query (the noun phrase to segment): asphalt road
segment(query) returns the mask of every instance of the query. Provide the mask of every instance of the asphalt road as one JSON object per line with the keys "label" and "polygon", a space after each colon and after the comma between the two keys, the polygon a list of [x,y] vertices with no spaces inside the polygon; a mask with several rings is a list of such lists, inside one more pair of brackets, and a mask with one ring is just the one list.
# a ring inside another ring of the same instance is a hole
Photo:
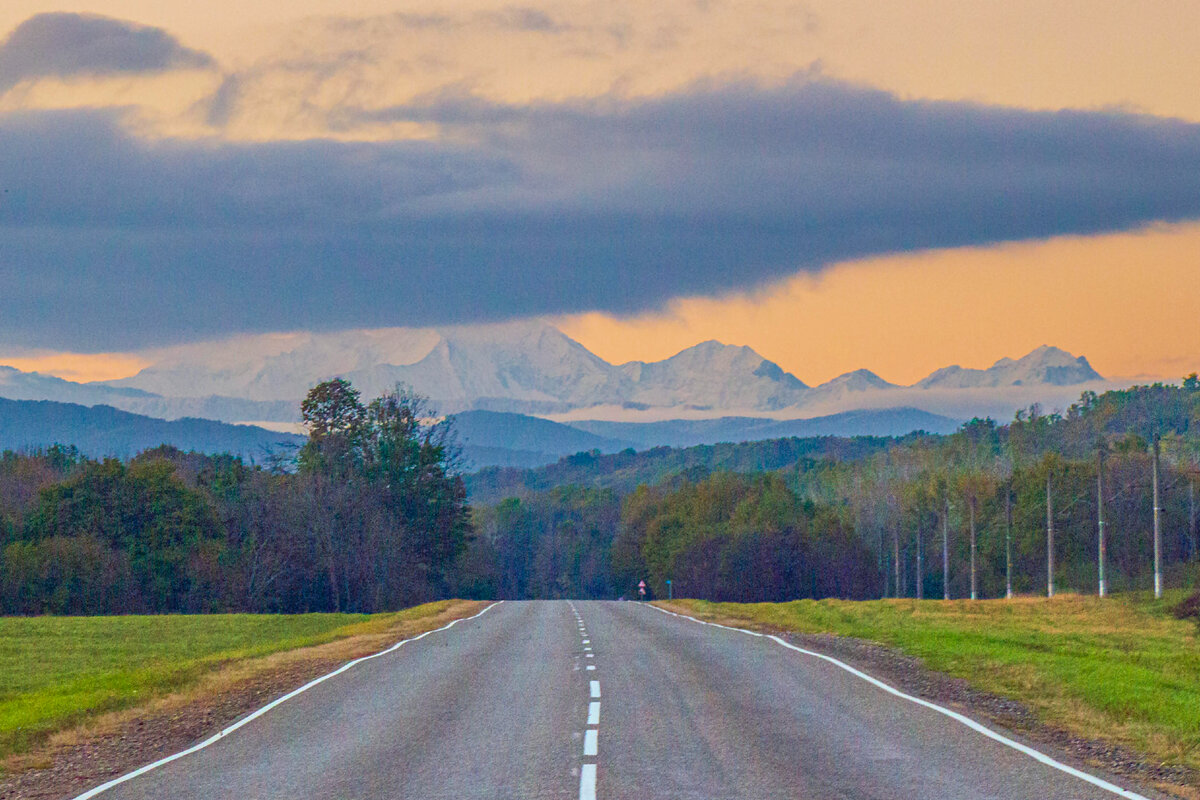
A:
{"label": "asphalt road", "polygon": [[503,602],[482,615],[363,663],[290,699],[211,745],[102,792],[104,800],[194,799],[199,800],[414,800],[479,798],[641,800],[656,798],[727,800],[912,798],[1078,800],[1119,796],[1044,764],[930,709],[896,697],[832,664],[785,648],[774,641],[678,618],[637,603]]}

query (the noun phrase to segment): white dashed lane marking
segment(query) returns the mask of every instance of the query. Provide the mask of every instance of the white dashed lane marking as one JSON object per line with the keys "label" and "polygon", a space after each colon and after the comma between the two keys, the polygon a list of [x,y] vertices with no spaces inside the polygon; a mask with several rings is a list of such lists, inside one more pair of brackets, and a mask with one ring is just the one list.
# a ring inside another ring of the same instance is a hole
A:
{"label": "white dashed lane marking", "polygon": [[579,796],[580,800],[596,800],[596,764],[584,764],[581,769],[580,778],[580,787]]}
{"label": "white dashed lane marking", "polygon": [[[601,692],[599,680],[589,680],[590,699],[583,740],[583,758],[591,762],[581,764],[580,774],[579,796],[580,800],[596,800],[597,784],[597,765],[594,761],[598,754],[598,729],[600,714],[600,700]],[[580,614],[572,602],[570,606],[576,620],[584,656],[589,659],[594,658],[589,634]],[[596,668],[595,663],[587,663],[586,671],[594,672]]]}

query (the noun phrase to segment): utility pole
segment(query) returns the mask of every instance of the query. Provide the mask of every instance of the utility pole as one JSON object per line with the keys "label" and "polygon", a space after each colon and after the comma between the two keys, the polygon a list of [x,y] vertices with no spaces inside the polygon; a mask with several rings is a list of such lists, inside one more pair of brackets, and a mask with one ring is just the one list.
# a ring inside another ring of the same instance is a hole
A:
{"label": "utility pole", "polygon": [[1053,599],[1054,593],[1054,535],[1051,478],[1048,471],[1046,482],[1046,514],[1047,536],[1047,566],[1048,588],[1048,597]]}
{"label": "utility pole", "polygon": [[1006,489],[1006,599],[1011,599],[1013,596],[1012,583],[1012,488],[1011,483]]}
{"label": "utility pole", "polygon": [[898,522],[893,525],[893,565],[895,597],[898,598],[901,596],[901,568],[900,557],[899,534],[899,524]]}
{"label": "utility pole", "polygon": [[1103,598],[1107,595],[1106,575],[1105,571],[1106,563],[1106,550],[1103,480],[1104,451],[1102,443],[1097,452],[1097,496],[1098,542],[1098,595]]}
{"label": "utility pole", "polygon": [[973,601],[978,599],[977,588],[976,553],[977,553],[976,540],[976,498],[972,492],[969,499],[970,554],[970,596]]}
{"label": "utility pole", "polygon": [[917,564],[916,583],[916,593],[918,601],[924,599],[923,582],[923,552],[922,531],[923,527],[922,520],[919,516],[916,531],[916,560]]}
{"label": "utility pole", "polygon": [[1189,481],[1189,527],[1191,542],[1191,555],[1193,560],[1200,560],[1200,536],[1197,529],[1197,512],[1195,495],[1196,483],[1194,475]]}
{"label": "utility pole", "polygon": [[948,527],[950,508],[949,498],[946,496],[943,517],[943,574],[944,600],[950,600],[949,546],[949,534]]}
{"label": "utility pole", "polygon": [[1159,434],[1155,433],[1153,443],[1152,475],[1153,493],[1153,523],[1154,567],[1154,592],[1156,600],[1162,597],[1161,548],[1161,512],[1159,476],[1160,440]]}
{"label": "utility pole", "polygon": [[888,595],[889,580],[887,566],[887,555],[885,541],[885,526],[878,526],[879,542],[878,551],[879,573],[882,578],[882,587],[881,598],[886,599]]}

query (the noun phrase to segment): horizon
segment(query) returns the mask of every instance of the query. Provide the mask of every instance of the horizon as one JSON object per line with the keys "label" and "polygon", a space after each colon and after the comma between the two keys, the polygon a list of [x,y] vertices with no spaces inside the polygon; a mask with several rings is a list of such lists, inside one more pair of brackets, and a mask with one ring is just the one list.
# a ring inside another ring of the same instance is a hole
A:
{"label": "horizon", "polygon": [[[358,336],[366,338],[400,331],[441,335],[444,330],[455,328],[486,328],[510,323],[483,323],[476,326],[445,326],[413,329],[401,328],[353,329],[338,331],[293,331],[238,335],[230,338],[161,349],[145,353],[99,354],[44,354],[5,359],[0,356],[0,368],[7,367],[23,372],[44,375],[83,384],[92,383],[103,384],[135,377],[144,371],[179,361],[181,352],[192,356],[198,347],[224,351],[227,357],[230,349],[265,340]],[[1000,355],[990,361],[973,364],[944,364],[908,383],[892,380],[866,365],[850,368],[823,380],[811,380],[793,370],[784,368],[785,372],[801,381],[810,389],[820,387],[842,378],[863,373],[879,378],[897,389],[916,388],[921,381],[943,370],[958,368],[975,371],[983,371],[1007,363],[1019,362],[1045,350],[1060,351],[1076,360],[1082,359],[1090,365],[1091,361],[1085,353],[1074,353],[1050,343],[1043,343],[1024,353]],[[632,359],[617,361],[604,358],[552,320],[535,320],[511,321],[550,327],[611,365],[619,367],[637,363],[659,363],[708,344],[716,344],[722,347],[744,348],[783,368],[749,344],[710,339],[695,342],[658,359]],[[1101,380],[1107,384],[1124,384],[1130,381],[1180,382],[1186,376],[1150,375],[1102,375]],[[280,348],[279,354],[293,353],[312,342],[294,341],[294,346]],[[424,357],[423,353],[414,360],[410,357],[394,363],[409,366]]]}

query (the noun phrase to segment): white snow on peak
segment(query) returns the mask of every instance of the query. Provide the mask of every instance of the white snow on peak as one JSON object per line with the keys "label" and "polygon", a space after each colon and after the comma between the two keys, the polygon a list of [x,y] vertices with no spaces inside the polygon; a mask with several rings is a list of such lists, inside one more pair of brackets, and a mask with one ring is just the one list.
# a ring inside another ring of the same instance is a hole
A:
{"label": "white snow on peak", "polygon": [[946,388],[982,388],[1037,385],[1066,386],[1104,379],[1090,365],[1084,357],[1077,357],[1059,348],[1043,345],[1018,360],[1007,358],[1000,359],[986,370],[964,368],[956,365],[940,369],[918,382],[914,387],[923,389]]}

